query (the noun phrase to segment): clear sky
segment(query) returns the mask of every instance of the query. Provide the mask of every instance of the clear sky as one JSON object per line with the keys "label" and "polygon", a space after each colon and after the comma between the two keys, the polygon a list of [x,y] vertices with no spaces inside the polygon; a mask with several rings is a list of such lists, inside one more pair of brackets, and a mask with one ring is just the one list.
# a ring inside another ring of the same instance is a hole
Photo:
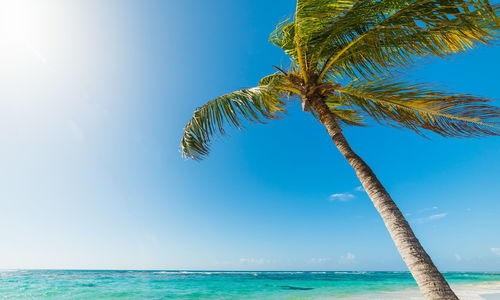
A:
{"label": "clear sky", "polygon": [[[211,156],[201,163],[182,160],[178,147],[183,128],[197,106],[223,93],[255,85],[260,78],[275,71],[271,66],[288,62],[279,49],[267,41],[276,23],[294,12],[295,0],[243,0],[125,1],[121,0],[47,1],[1,0],[0,11],[0,268],[196,269],[259,270],[400,270],[406,269],[373,205],[362,191],[354,173],[335,148],[323,127],[297,106],[290,107],[287,118],[265,125],[249,126],[245,132],[234,132],[214,144]],[[375,126],[367,128],[348,128],[344,132],[354,149],[371,165],[407,217],[421,241],[441,270],[471,270],[500,271],[500,138],[446,139],[433,135],[427,140],[409,131]],[[500,99],[498,75],[500,47],[483,47],[448,60],[430,60],[408,72],[408,77],[442,84],[451,90]]]}

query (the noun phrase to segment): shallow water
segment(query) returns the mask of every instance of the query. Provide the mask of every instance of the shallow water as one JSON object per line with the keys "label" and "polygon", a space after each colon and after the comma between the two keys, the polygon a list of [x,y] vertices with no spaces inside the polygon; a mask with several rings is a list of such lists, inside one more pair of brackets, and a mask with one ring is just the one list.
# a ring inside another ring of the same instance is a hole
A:
{"label": "shallow water", "polygon": [[[59,299],[109,299],[113,298],[130,299],[315,299],[362,298],[367,299],[400,298],[399,293],[411,294],[417,297],[416,285],[410,274],[405,272],[246,272],[194,271],[95,271],[73,270],[13,270],[9,271],[0,271],[0,299],[36,299],[40,298]],[[452,286],[459,286],[462,290],[467,291],[467,286],[500,282],[500,273],[446,273],[445,276]]]}

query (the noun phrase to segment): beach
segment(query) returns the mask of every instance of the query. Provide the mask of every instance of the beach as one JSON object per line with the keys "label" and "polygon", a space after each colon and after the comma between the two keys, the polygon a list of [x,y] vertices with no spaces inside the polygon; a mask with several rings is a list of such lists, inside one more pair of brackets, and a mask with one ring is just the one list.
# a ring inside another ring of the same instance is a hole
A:
{"label": "beach", "polygon": [[[467,300],[500,300],[500,281],[495,282],[469,284],[460,284],[450,285],[460,299]],[[394,300],[398,299],[405,300],[424,300],[417,288],[410,289],[396,292],[390,292],[368,295],[364,295],[357,297],[350,297],[345,299],[357,300],[368,299],[379,300]]]}
{"label": "beach", "polygon": [[[248,271],[162,271],[158,270],[142,271],[70,270],[0,270],[0,295],[5,299],[107,299],[111,298],[128,299],[336,299],[360,300],[365,299],[422,299],[414,281],[408,272],[390,272],[302,271],[270,272]],[[487,300],[500,299],[500,273],[454,273],[444,274],[459,297],[468,300],[483,299]]]}

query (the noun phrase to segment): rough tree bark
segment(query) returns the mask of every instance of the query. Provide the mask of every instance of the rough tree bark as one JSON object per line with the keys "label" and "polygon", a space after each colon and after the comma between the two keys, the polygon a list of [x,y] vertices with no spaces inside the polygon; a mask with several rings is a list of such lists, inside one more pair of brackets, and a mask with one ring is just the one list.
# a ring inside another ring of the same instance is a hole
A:
{"label": "rough tree bark", "polygon": [[318,115],[320,121],[326,128],[332,140],[341,153],[354,169],[366,192],[381,216],[398,250],[412,275],[416,281],[425,299],[432,300],[453,300],[458,299],[443,276],[438,270],[416,237],[406,220],[397,206],[371,169],[351,148],[343,135],[334,115],[330,111],[324,100],[321,96],[314,96],[307,99]]}

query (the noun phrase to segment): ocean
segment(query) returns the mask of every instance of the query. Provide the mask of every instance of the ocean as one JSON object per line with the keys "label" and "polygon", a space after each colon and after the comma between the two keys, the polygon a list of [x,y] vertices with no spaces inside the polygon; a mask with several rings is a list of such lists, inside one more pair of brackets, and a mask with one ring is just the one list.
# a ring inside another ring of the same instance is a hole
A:
{"label": "ocean", "polygon": [[[193,271],[134,271],[70,270],[0,270],[0,299],[7,299],[215,299],[422,299],[419,295],[416,284],[409,273],[405,272],[267,272]],[[444,273],[446,278],[462,299],[500,299],[500,273]]]}

